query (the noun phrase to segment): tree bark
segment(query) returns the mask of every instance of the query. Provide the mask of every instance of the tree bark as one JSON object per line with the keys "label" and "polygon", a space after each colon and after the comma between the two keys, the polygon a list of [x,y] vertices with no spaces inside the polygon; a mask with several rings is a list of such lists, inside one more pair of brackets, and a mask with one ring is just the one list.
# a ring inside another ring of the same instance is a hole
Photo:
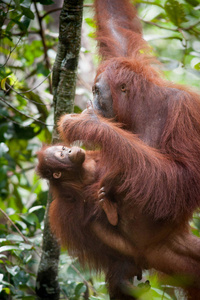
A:
{"label": "tree bark", "polygon": [[[56,124],[58,120],[63,113],[73,113],[76,82],[77,69],[81,40],[81,30],[83,6],[83,0],[64,0],[63,7],[60,15],[59,36],[59,40],[56,58],[53,69],[53,84],[54,106],[54,115],[55,127],[52,142],[54,143],[59,140],[56,128]],[[36,285],[36,292],[39,300],[58,300],[60,292],[58,278],[58,267],[60,251],[60,248],[56,240],[53,236],[50,229],[48,214],[51,197],[49,197],[46,212],[43,238],[42,255],[38,270]]]}
{"label": "tree bark", "polygon": [[61,114],[66,113],[70,113],[73,111],[74,103],[74,99],[76,83],[76,72],[78,63],[78,59],[80,48],[80,41],[82,18],[83,0],[69,0],[64,2],[60,17],[60,26],[59,41],[56,60],[54,64],[53,71],[53,86],[54,98],[55,120],[55,125]]}

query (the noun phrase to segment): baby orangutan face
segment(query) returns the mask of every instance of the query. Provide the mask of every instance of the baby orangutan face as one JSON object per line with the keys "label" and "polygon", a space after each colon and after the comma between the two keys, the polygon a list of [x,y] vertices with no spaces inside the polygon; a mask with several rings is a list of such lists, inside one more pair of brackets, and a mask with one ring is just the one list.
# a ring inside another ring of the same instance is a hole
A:
{"label": "baby orangutan face", "polygon": [[81,165],[84,162],[85,158],[85,151],[82,149],[78,147],[74,147],[70,148],[61,145],[57,146],[53,146],[46,148],[46,150],[44,152],[46,162],[50,156],[50,158],[54,157],[59,161],[65,164],[70,164],[70,162],[73,164]]}
{"label": "baby orangutan face", "polygon": [[82,165],[85,160],[85,151],[82,149],[78,147],[73,147],[69,148],[65,146],[61,145],[55,145],[45,148],[45,147],[40,151],[38,153],[38,157],[39,163],[37,168],[38,172],[42,178],[51,179],[52,177],[55,179],[61,178],[61,176],[67,179],[67,176],[70,180],[71,175],[72,175],[80,169]]}

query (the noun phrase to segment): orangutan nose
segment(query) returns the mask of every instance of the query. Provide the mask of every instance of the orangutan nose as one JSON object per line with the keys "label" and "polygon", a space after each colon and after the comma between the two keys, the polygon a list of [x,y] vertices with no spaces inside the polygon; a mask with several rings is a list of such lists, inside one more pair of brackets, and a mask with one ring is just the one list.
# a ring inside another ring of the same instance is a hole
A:
{"label": "orangutan nose", "polygon": [[85,151],[82,149],[78,147],[72,147],[69,151],[69,155],[68,153],[70,161],[74,163],[75,164],[81,165],[84,162],[85,158]]}

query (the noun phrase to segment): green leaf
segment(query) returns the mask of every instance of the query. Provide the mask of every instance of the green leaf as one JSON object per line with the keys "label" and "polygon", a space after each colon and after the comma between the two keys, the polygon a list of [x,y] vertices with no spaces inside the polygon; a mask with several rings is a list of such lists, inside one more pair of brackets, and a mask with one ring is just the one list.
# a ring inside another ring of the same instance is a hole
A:
{"label": "green leaf", "polygon": [[10,267],[6,266],[6,268],[7,272],[13,276],[15,276],[19,271],[19,267],[17,266]]}
{"label": "green leaf", "polygon": [[10,289],[8,288],[4,288],[2,289],[8,296],[10,293]]}
{"label": "green leaf", "polygon": [[6,209],[6,213],[10,216],[14,214],[15,214],[15,210],[12,208],[10,207]]}
{"label": "green leaf", "polygon": [[23,17],[22,15],[21,22],[25,28],[28,28],[30,24],[31,19],[28,17],[24,15]]}
{"label": "green leaf", "polygon": [[40,128],[39,126],[36,132],[34,130],[35,127],[22,127],[17,124],[13,124],[13,125],[15,132],[15,136],[17,139],[21,139],[28,140],[36,136],[42,129],[42,127]]}
{"label": "green leaf", "polygon": [[32,254],[29,254],[28,256],[24,258],[25,263],[28,263],[32,258]]}
{"label": "green leaf", "polygon": [[82,111],[79,107],[75,105],[74,108],[74,113],[81,113]]}
{"label": "green leaf", "polygon": [[20,0],[14,0],[16,8],[19,9],[20,9]]}
{"label": "green leaf", "polygon": [[199,72],[200,70],[200,62],[198,63],[194,66],[194,69],[198,70]]}
{"label": "green leaf", "polygon": [[195,7],[196,6],[200,4],[200,1],[196,0],[185,0],[186,2]]}
{"label": "green leaf", "polygon": [[5,84],[6,84],[7,79],[11,77],[10,75],[6,77],[1,80],[1,88],[4,90],[6,90]]}
{"label": "green leaf", "polygon": [[31,8],[28,8],[22,4],[20,6],[23,13],[23,15],[24,15],[28,18],[33,20],[34,18],[34,13],[29,9]]}
{"label": "green leaf", "polygon": [[184,11],[184,7],[182,3],[181,3],[176,0],[168,0],[165,4],[165,10],[168,16],[172,23],[179,27],[181,23],[185,22],[187,21],[186,16]]}
{"label": "green leaf", "polygon": [[21,4],[25,7],[30,8],[32,1],[30,0],[23,0],[20,2],[24,4]]}
{"label": "green leaf", "polygon": [[23,240],[22,236],[13,234],[9,234],[8,236],[7,234],[7,238],[6,236],[7,240],[18,242],[23,241]]}
{"label": "green leaf", "polygon": [[17,286],[21,285],[26,284],[29,278],[29,274],[25,272],[22,270],[20,270],[14,278],[13,278],[15,286]]}
{"label": "green leaf", "polygon": [[86,291],[86,287],[85,284],[81,283],[80,283],[76,286],[75,291],[75,295],[78,296],[82,296],[80,295]]}
{"label": "green leaf", "polygon": [[88,35],[88,37],[92,38],[93,40],[95,38],[95,34],[92,32],[91,31]]}
{"label": "green leaf", "polygon": [[31,213],[39,210],[45,208],[43,206],[39,205],[40,206],[35,206],[29,209],[29,213]]}
{"label": "green leaf", "polygon": [[17,226],[21,228],[20,229],[24,230],[28,227],[27,226],[24,222],[20,221],[16,221]]}
{"label": "green leaf", "polygon": [[35,225],[38,221],[38,219],[36,215],[32,213],[28,215],[24,215],[20,217],[29,224],[31,225]]}
{"label": "green leaf", "polygon": [[19,247],[12,245],[14,246],[7,245],[9,246],[4,246],[0,247],[0,253],[3,252],[15,250],[19,250]]}
{"label": "green leaf", "polygon": [[44,76],[48,76],[49,72],[49,71],[45,66],[43,62],[41,62],[37,64],[37,73],[39,74],[40,73],[44,75]]}
{"label": "green leaf", "polygon": [[31,244],[21,243],[19,246],[20,250],[31,250],[33,247]]}
{"label": "green leaf", "polygon": [[95,28],[96,28],[96,26],[95,21],[91,18],[85,18],[85,21],[90,27]]}
{"label": "green leaf", "polygon": [[12,19],[8,24],[6,28],[6,32],[8,32],[9,34],[9,32],[13,27],[15,24],[15,23]]}

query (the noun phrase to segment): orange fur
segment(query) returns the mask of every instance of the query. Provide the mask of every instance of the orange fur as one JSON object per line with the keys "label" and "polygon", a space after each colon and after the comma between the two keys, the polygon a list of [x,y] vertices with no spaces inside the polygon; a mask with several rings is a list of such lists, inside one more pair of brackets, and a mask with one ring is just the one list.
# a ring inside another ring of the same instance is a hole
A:
{"label": "orange fur", "polygon": [[[200,296],[200,285],[198,279],[200,275],[200,240],[190,234],[188,222],[192,215],[192,210],[198,206],[198,202],[191,208],[191,201],[195,201],[189,193],[195,193],[196,188],[188,189],[188,184],[185,180],[185,167],[175,161],[168,155],[162,153],[157,149],[150,147],[133,134],[120,128],[119,124],[109,121],[89,111],[80,115],[64,115],[59,122],[59,130],[62,138],[70,142],[77,140],[91,141],[101,149],[99,165],[103,169],[98,182],[90,186],[91,195],[103,185],[106,190],[106,194],[116,201],[118,208],[119,222],[116,228],[116,232],[123,239],[115,243],[119,243],[119,249],[121,248],[120,243],[127,241],[133,246],[122,253],[129,258],[131,252],[135,263],[143,269],[149,269],[153,268],[169,275],[177,277],[176,285],[186,288],[192,300]],[[102,241],[107,245],[109,238],[108,234],[108,238]],[[120,299],[129,299],[123,295]],[[93,243],[93,250],[96,251],[96,247]],[[101,226],[105,223],[102,219]],[[113,291],[111,287],[111,295]]]}
{"label": "orange fur", "polygon": [[[141,269],[135,264],[134,257],[138,255],[137,249],[122,235],[118,233],[115,227],[111,227],[104,212],[99,204],[97,197],[97,191],[100,179],[104,170],[101,164],[99,151],[93,152],[89,151],[85,152],[85,161],[81,164],[76,165],[76,153],[81,149],[77,147],[73,151],[74,159],[72,164],[69,156],[62,159],[57,159],[57,145],[44,147],[38,152],[38,161],[37,171],[40,176],[49,180],[50,190],[54,201],[50,205],[49,217],[51,229],[62,246],[66,247],[71,255],[77,257],[83,266],[87,262],[91,268],[98,270],[104,270],[107,275],[107,279],[110,285],[121,294],[120,285],[125,283],[130,277],[141,276]],[[60,172],[60,177],[53,177],[54,172]],[[113,282],[113,276],[117,277]],[[74,149],[65,147],[68,149]]]}
{"label": "orange fur", "polygon": [[[165,81],[155,66],[158,62],[150,53],[150,49],[142,37],[141,28],[135,11],[127,0],[120,1],[102,0],[95,0],[97,31],[97,40],[102,61],[97,71],[94,88],[94,107],[100,114],[105,115],[103,109],[106,105],[110,110],[108,116],[114,116],[113,121],[105,119],[91,110],[78,116],[63,116],[59,123],[59,130],[62,138],[68,142],[79,140],[92,143],[101,149],[101,165],[104,170],[99,183],[94,188],[105,187],[106,195],[117,202],[119,222],[117,226],[117,233],[137,248],[138,253],[133,252],[134,261],[143,269],[154,268],[171,276],[178,276],[177,285],[185,288],[188,293],[188,299],[194,300],[200,298],[200,240],[190,234],[188,223],[194,211],[198,209],[200,205],[200,96],[186,87]],[[110,295],[115,295],[114,289],[111,282]],[[127,299],[122,296],[118,299]]]}
{"label": "orange fur", "polygon": [[[176,284],[185,288],[188,293],[188,298],[194,300],[200,298],[200,240],[190,234],[188,222],[194,212],[200,205],[200,96],[188,88],[165,81],[154,65],[158,62],[150,53],[150,48],[143,39],[140,24],[135,10],[128,0],[95,0],[97,31],[96,36],[102,61],[98,69],[95,83],[98,93],[96,94],[97,107],[102,114],[107,101],[110,101],[107,106],[110,110],[108,116],[114,116],[114,122],[94,114],[91,110],[78,116],[63,116],[59,123],[59,130],[62,138],[68,142],[78,140],[89,141],[101,149],[100,164],[101,175],[98,182],[91,186],[92,196],[103,185],[109,198],[114,197],[118,208],[119,222],[116,228],[116,233],[123,241],[127,240],[133,247],[132,255],[135,263],[143,269],[154,268],[171,276],[179,276]],[[110,285],[110,295],[119,299],[133,299],[114,291],[117,285],[123,279],[119,273],[118,261],[115,261],[116,266],[109,270],[107,275]],[[88,237],[79,235],[80,243],[90,242]],[[126,262],[122,265],[119,259],[120,266],[126,268]],[[127,278],[129,270],[122,275]],[[97,250],[95,244],[92,249]],[[56,217],[60,216],[57,210]],[[104,243],[110,240],[105,238]],[[101,226],[105,224],[102,219]],[[127,258],[129,253],[124,253]]]}

